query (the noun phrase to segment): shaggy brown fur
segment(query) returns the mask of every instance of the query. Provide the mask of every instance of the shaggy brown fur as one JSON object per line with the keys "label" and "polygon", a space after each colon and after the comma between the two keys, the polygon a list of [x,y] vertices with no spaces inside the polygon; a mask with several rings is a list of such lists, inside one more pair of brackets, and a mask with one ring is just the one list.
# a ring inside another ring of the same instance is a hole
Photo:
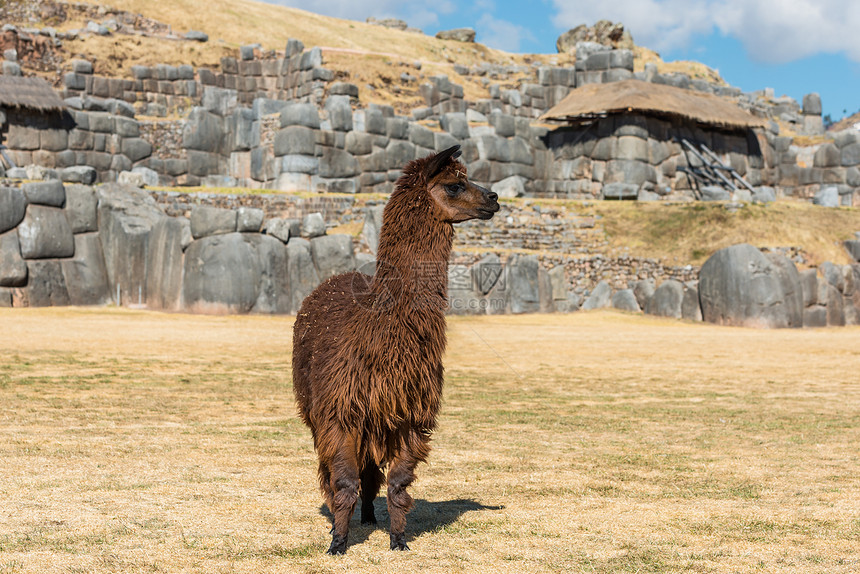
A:
{"label": "shaggy brown fur", "polygon": [[320,487],[335,520],[329,554],[342,554],[346,550],[349,521],[361,492],[361,523],[376,523],[372,503],[385,479],[380,469],[388,465],[388,508],[391,522],[390,537],[392,549],[408,550],[404,537],[406,516],[413,503],[405,488],[415,479],[414,467],[427,459],[441,401],[443,378],[442,357],[446,346],[447,266],[453,239],[453,223],[475,218],[490,219],[499,208],[497,195],[466,180],[466,167],[457,161],[459,146],[407,164],[384,210],[374,277],[355,272],[329,278],[304,300],[294,327],[293,370],[294,391],[302,419],[310,427],[318,455]]}

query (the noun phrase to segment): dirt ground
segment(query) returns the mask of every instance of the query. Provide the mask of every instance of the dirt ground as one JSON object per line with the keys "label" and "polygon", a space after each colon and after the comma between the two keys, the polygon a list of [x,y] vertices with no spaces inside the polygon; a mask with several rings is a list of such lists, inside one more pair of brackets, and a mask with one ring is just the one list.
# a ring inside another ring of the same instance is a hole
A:
{"label": "dirt ground", "polygon": [[316,486],[315,458],[309,434],[295,415],[290,379],[291,317],[214,317],[109,309],[0,309],[0,572],[479,572],[857,572],[860,563],[860,328],[772,331],[725,328],[609,312],[450,319],[444,407],[429,464],[421,466],[412,493],[417,502],[406,527],[411,553],[389,552],[384,496],[375,502],[380,528],[360,527],[355,517],[347,556],[327,557],[328,519]]}

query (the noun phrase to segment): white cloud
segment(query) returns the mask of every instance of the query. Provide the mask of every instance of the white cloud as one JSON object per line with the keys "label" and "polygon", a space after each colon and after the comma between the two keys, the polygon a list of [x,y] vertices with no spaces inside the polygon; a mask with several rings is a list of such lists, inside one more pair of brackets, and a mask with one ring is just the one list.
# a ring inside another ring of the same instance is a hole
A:
{"label": "white cloud", "polygon": [[770,63],[783,63],[819,53],[844,53],[854,61],[860,62],[860,3],[856,0],[604,0],[598,3],[591,0],[553,0],[557,13],[553,21],[559,28],[568,29],[583,23],[591,24],[600,19],[622,22],[630,31],[637,43],[661,51],[688,46],[696,35],[707,35],[715,31],[740,39],[752,59]]}
{"label": "white cloud", "polygon": [[521,42],[525,40],[534,40],[532,33],[525,27],[497,18],[486,12],[478,20],[475,27],[476,31],[476,41],[493,48],[511,52],[519,52]]}

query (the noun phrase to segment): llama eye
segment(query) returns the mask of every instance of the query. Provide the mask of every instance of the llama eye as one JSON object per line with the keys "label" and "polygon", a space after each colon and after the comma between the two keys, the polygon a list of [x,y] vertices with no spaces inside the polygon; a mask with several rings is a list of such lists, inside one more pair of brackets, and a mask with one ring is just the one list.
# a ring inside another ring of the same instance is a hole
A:
{"label": "llama eye", "polygon": [[446,191],[450,196],[454,196],[458,194],[463,191],[464,187],[461,183],[456,183],[454,184],[449,184],[445,186]]}

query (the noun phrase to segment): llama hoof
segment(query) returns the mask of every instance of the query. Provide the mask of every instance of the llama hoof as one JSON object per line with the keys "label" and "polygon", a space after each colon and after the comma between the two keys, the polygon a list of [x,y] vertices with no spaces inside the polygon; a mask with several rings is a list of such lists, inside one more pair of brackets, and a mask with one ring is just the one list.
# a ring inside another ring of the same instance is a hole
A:
{"label": "llama hoof", "polygon": [[376,516],[372,514],[368,516],[362,516],[361,519],[361,524],[366,526],[369,525],[377,525],[377,521]]}
{"label": "llama hoof", "polygon": [[333,555],[333,556],[345,554],[347,546],[347,540],[346,536],[340,536],[334,533],[330,547],[327,552],[328,555]]}
{"label": "llama hoof", "polygon": [[406,543],[403,535],[401,534],[399,535],[391,535],[390,550],[406,551],[411,550]]}

